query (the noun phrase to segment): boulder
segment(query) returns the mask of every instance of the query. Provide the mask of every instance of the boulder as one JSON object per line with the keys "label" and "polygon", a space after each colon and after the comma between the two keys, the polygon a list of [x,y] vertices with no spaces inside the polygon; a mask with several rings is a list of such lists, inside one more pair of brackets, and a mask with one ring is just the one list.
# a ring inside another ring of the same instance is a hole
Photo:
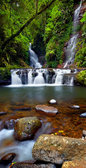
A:
{"label": "boulder", "polygon": [[84,160],[73,160],[75,161],[70,161],[64,162],[63,166],[61,167],[64,168],[86,168],[86,161]]}
{"label": "boulder", "polygon": [[55,108],[51,106],[41,105],[37,105],[36,108],[36,110],[41,112],[49,116],[55,116],[58,112],[57,108]]}
{"label": "boulder", "polygon": [[25,140],[31,139],[34,135],[38,129],[39,128],[41,127],[41,121],[36,117],[26,117],[19,119],[15,124],[14,131],[14,135],[16,139],[20,141]]}
{"label": "boulder", "polygon": [[38,139],[34,145],[32,152],[32,155],[35,160],[39,160],[49,162],[58,164],[62,164],[65,160],[70,160],[68,161],[75,160],[79,160],[83,157],[84,160],[86,157],[86,141],[84,141],[81,139],[72,138],[60,136],[51,135],[43,134],[45,135],[41,135]]}

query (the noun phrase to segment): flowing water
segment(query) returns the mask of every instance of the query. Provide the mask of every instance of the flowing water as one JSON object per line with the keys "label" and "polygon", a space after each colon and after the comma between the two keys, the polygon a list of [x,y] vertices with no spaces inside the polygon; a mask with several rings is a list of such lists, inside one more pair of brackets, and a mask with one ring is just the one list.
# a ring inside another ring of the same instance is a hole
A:
{"label": "flowing water", "polygon": [[[1,122],[13,118],[20,118],[26,116],[38,116],[43,121],[41,130],[37,134],[35,138],[39,135],[43,133],[48,133],[52,130],[57,131],[58,134],[59,129],[60,130],[64,130],[64,135],[74,137],[81,137],[81,133],[83,129],[85,129],[86,125],[86,121],[81,118],[80,119],[80,114],[86,110],[86,105],[85,107],[86,99],[86,88],[84,87],[78,87],[74,86],[74,77],[77,72],[77,70],[63,69],[44,69],[40,68],[42,67],[38,60],[38,56],[36,54],[31,48],[31,43],[29,48],[30,58],[30,62],[31,66],[36,69],[21,69],[11,70],[11,85],[4,87],[0,87],[0,111],[6,111],[8,115],[0,116],[0,125],[2,123]],[[2,157],[8,153],[16,153],[16,158],[12,161],[17,161],[32,160],[32,148],[34,144],[35,140],[25,141],[21,142],[15,141],[14,136],[14,129],[8,130],[3,128],[0,132],[0,157]],[[64,67],[64,68],[68,68],[69,65],[73,63],[75,54],[75,49],[78,37],[77,28],[79,21],[79,15],[82,1],[81,0],[80,6],[76,9],[74,14],[73,29],[73,34],[71,38],[68,43],[68,45],[66,51],[66,61]],[[52,116],[51,118],[47,117],[44,115],[38,114],[35,110],[35,105],[38,104],[48,104],[48,103],[50,99],[55,99],[58,103],[55,107],[59,109],[59,112],[57,116],[52,119]],[[21,111],[16,111],[15,107],[18,108],[22,107],[22,106],[26,107],[27,105],[32,107],[32,111],[25,112]],[[78,104],[75,105],[81,105],[82,108],[78,110],[71,109],[70,110],[69,105],[73,104],[73,102]],[[0,165],[0,168],[5,168],[9,166]]]}
{"label": "flowing water", "polygon": [[41,68],[43,66],[39,63],[37,54],[31,49],[31,42],[29,47],[30,59],[30,66],[32,66],[34,68]]}
{"label": "flowing water", "polygon": [[43,86],[41,85],[46,86],[55,86],[62,85],[73,86],[74,80],[74,76],[77,72],[77,70],[76,69],[72,71],[71,69],[15,69],[17,70],[12,70],[11,73],[11,86],[8,87],[12,87],[29,86]]}
{"label": "flowing water", "polygon": [[78,37],[77,28],[79,24],[79,17],[80,11],[82,4],[82,0],[81,1],[79,7],[75,10],[74,14],[73,27],[73,31],[72,36],[69,41],[67,47],[65,51],[66,61],[64,64],[64,68],[70,67],[68,66],[74,63],[74,60],[75,54],[77,39]]}

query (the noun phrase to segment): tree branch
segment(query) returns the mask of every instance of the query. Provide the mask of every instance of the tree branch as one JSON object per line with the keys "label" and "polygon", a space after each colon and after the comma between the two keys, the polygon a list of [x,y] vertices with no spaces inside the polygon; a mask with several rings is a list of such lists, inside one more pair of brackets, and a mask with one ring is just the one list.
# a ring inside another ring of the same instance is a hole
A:
{"label": "tree branch", "polygon": [[18,31],[7,39],[2,45],[1,49],[4,50],[7,44],[20,34],[24,29],[26,27],[39,15],[49,8],[53,3],[54,2],[57,0],[52,0],[51,2],[40,11],[38,12],[29,19]]}

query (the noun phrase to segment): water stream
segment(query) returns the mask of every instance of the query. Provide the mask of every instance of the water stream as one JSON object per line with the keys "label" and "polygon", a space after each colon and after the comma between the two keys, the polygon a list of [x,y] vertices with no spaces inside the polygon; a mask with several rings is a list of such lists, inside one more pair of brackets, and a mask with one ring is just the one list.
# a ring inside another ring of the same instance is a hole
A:
{"label": "water stream", "polygon": [[67,48],[66,48],[65,52],[66,60],[64,64],[64,68],[68,68],[69,66],[70,65],[74,63],[75,52],[76,48],[77,39],[79,34],[78,35],[77,30],[79,23],[79,17],[80,11],[82,4],[82,0],[81,1],[79,7],[75,10],[74,14],[73,27],[73,31],[72,36],[68,42]]}

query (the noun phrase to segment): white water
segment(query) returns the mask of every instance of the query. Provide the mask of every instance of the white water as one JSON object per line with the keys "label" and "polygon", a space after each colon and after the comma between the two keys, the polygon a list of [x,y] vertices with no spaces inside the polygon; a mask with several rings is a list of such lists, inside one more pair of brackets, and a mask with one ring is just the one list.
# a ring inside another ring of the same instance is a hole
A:
{"label": "white water", "polygon": [[79,7],[75,10],[74,14],[73,27],[73,31],[72,36],[69,41],[68,44],[68,45],[65,52],[66,57],[66,61],[64,65],[64,68],[69,68],[69,64],[70,65],[74,63],[75,52],[77,40],[78,37],[77,28],[79,24],[79,17],[80,11],[82,4],[82,0],[81,1]]}
{"label": "white water", "polygon": [[31,42],[29,47],[30,59],[30,65],[34,68],[41,68],[43,66],[39,63],[37,54],[31,49]]}
{"label": "white water", "polygon": [[[0,157],[2,157],[9,153],[15,153],[17,155],[15,159],[15,161],[21,161],[30,160],[34,159],[32,157],[32,149],[35,142],[36,141],[31,140],[20,142],[16,141],[16,143],[13,136],[14,132],[14,130],[8,130],[4,129],[0,131],[0,142],[1,146],[0,151]],[[5,145],[4,147],[4,145],[5,141],[9,141],[7,140],[11,140],[12,142],[13,143],[8,146]]]}
{"label": "white water", "polygon": [[[57,86],[62,85],[73,86],[74,74],[77,73],[76,68],[73,73],[72,71],[71,73],[71,69],[52,69],[52,71],[51,71],[48,69],[18,69],[16,70],[12,70],[11,75],[12,75],[12,79],[11,83],[12,81],[11,87],[26,86],[50,86],[48,85],[55,86],[53,85]],[[17,78],[18,80],[15,79]],[[24,77],[25,75],[25,79]]]}
{"label": "white water", "polygon": [[22,84],[21,79],[17,73],[19,70],[11,70],[11,81],[12,85],[21,85]]}

